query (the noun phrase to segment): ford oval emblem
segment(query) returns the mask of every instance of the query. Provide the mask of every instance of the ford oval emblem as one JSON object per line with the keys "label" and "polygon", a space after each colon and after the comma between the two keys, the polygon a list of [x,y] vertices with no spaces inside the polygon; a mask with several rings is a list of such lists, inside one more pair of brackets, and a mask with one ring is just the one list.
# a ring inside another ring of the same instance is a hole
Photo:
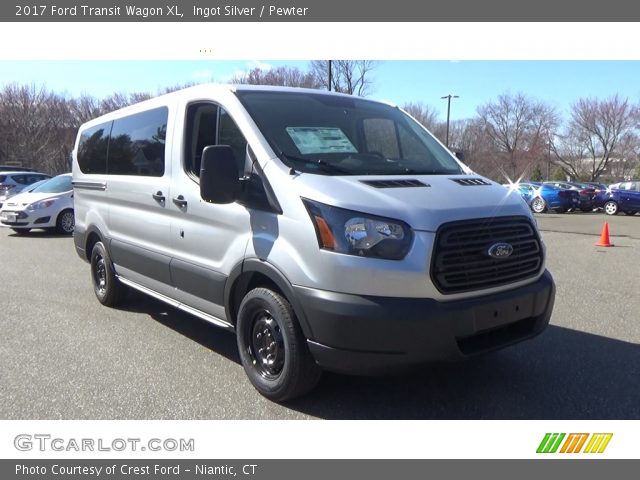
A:
{"label": "ford oval emblem", "polygon": [[513,251],[513,246],[507,243],[497,243],[488,248],[488,255],[493,258],[500,259],[506,258],[512,255]]}

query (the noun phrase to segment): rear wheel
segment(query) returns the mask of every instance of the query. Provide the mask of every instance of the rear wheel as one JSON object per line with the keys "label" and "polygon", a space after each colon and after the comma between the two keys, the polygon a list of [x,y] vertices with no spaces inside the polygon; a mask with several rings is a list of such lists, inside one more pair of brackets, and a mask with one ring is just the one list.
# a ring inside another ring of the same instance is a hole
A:
{"label": "rear wheel", "polygon": [[30,229],[28,228],[12,228],[12,229],[16,234],[20,235],[24,235],[30,232]]}
{"label": "rear wheel", "polygon": [[305,339],[289,302],[280,294],[267,288],[257,288],[247,293],[239,307],[237,327],[237,340],[240,357],[246,373],[254,387],[264,396],[274,401],[281,402],[303,395],[315,387],[321,377],[321,369],[317,366],[308,349]]}
{"label": "rear wheel", "polygon": [[543,213],[546,209],[547,208],[546,203],[543,198],[537,197],[532,201],[531,205],[531,209],[536,213]]}
{"label": "rear wheel", "polygon": [[113,266],[105,247],[102,242],[97,242],[93,247],[91,255],[91,276],[95,294],[100,303],[106,306],[114,306],[121,302],[126,293],[126,287],[120,282],[115,274]]}
{"label": "rear wheel", "polygon": [[68,209],[61,212],[58,216],[56,223],[56,227],[57,231],[63,234],[67,235],[71,235],[74,230],[75,221],[74,216],[74,210]]}
{"label": "rear wheel", "polygon": [[607,201],[604,205],[604,210],[606,214],[611,215],[616,215],[618,212],[618,204],[614,201]]}

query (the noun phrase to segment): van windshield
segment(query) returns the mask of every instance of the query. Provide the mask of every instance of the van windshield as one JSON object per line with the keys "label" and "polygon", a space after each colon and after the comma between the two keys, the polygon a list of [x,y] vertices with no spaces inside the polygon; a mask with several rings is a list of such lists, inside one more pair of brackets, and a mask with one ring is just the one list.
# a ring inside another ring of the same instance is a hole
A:
{"label": "van windshield", "polygon": [[418,124],[397,108],[359,98],[319,93],[239,90],[237,95],[272,148],[289,167],[301,172],[328,175],[402,175],[461,174],[462,170],[453,156]]}

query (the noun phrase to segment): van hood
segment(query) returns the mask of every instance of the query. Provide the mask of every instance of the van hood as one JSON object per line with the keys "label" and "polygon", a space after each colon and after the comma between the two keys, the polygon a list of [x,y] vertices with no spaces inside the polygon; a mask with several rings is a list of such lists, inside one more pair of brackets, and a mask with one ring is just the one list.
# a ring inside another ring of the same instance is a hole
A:
{"label": "van hood", "polygon": [[405,221],[415,230],[430,231],[435,232],[441,224],[451,221],[502,216],[532,216],[529,208],[518,193],[478,175],[345,176],[325,176],[301,173],[293,179],[302,197],[330,205]]}

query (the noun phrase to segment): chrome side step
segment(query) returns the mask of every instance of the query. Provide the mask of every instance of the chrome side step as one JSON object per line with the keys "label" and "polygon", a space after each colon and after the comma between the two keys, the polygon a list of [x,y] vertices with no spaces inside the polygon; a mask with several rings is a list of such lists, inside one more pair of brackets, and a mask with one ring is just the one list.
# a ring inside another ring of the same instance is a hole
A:
{"label": "chrome side step", "polygon": [[121,276],[117,276],[120,282],[132,288],[159,300],[192,315],[196,316],[217,326],[230,330],[235,331],[235,327],[231,323],[184,304],[169,297],[134,282]]}

